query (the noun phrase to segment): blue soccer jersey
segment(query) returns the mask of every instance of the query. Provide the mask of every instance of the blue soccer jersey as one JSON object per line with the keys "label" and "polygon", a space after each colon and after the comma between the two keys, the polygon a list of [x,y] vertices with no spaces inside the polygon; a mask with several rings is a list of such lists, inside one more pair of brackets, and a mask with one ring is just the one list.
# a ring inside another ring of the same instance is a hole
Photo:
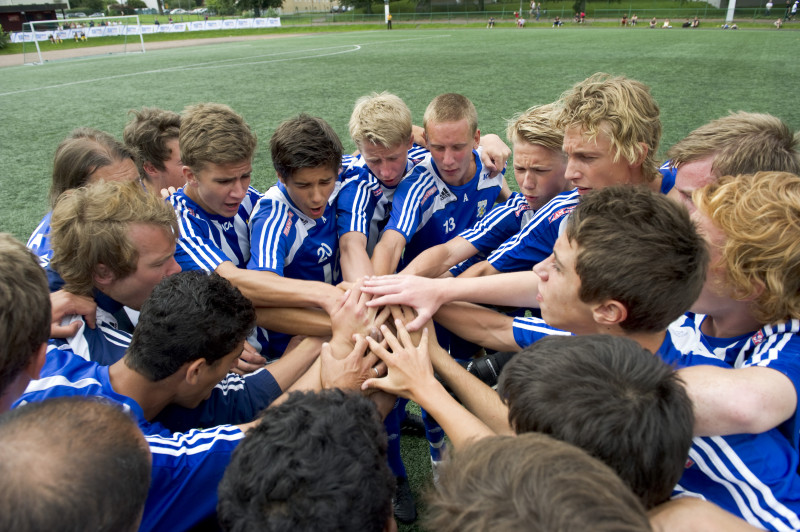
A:
{"label": "blue soccer jersey", "polygon": [[491,265],[500,272],[508,272],[529,270],[535,265],[547,258],[552,252],[556,240],[563,229],[563,224],[572,210],[577,207],[580,197],[577,190],[572,190],[558,195],[538,210],[524,228],[514,236],[506,241],[490,254],[488,260]]}
{"label": "blue soccer jersey", "polygon": [[[260,197],[259,193],[254,187],[249,187],[235,217],[226,217],[209,213],[187,195],[184,188],[179,189],[176,193],[170,196],[168,200],[175,209],[179,224],[180,232],[176,247],[175,259],[184,271],[193,270],[202,270],[208,272],[214,272],[218,266],[224,262],[229,261],[237,267],[245,268],[250,257],[249,222],[251,214]],[[260,352],[266,351],[269,339],[268,333],[264,328],[257,327],[247,340]]]}
{"label": "blue soccer jersey", "polygon": [[[752,366],[767,367],[778,371],[787,376],[794,386],[800,405],[800,346],[800,320],[791,320],[777,324],[767,325],[750,334],[728,339],[713,338],[702,333],[701,326],[705,316],[691,313],[687,313],[669,326],[676,346],[683,354],[697,353],[716,358],[734,368],[743,368]],[[793,415],[776,428],[789,440],[795,450],[800,447],[800,415],[797,408]]]}
{"label": "blue soccer jersey", "polygon": [[[359,232],[367,236],[367,253],[371,256],[374,247],[389,218],[393,197],[398,185],[390,187],[385,185],[373,175],[362,156],[354,157],[348,156],[341,175],[342,185],[336,200],[337,228],[339,237],[349,232]],[[404,177],[429,153],[426,149],[414,144],[408,153]]]}
{"label": "blue soccer jersey", "polygon": [[481,219],[491,210],[501,190],[504,180],[503,173],[491,178],[490,171],[482,166],[478,152],[473,152],[477,172],[465,185],[449,186],[439,175],[433,158],[429,155],[413,169],[410,175],[400,183],[394,198],[391,214],[386,229],[399,232],[407,242],[398,270],[402,269],[424,250],[449,240]]}
{"label": "blue soccer jersey", "polygon": [[44,217],[31,235],[26,245],[37,257],[41,266],[46,268],[52,258],[53,252],[50,246],[50,240],[49,236],[50,230],[50,223],[53,211],[49,211]]}

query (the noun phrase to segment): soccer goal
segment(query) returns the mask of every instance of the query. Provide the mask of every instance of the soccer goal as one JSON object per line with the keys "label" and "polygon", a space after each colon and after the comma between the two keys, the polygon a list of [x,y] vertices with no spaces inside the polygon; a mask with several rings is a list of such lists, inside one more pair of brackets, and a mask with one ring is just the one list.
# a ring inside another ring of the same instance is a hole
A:
{"label": "soccer goal", "polygon": [[[23,24],[22,42],[23,46],[23,59],[25,64],[40,65],[49,60],[64,56],[59,51],[64,49],[61,45],[67,42],[74,42],[86,44],[85,53],[78,52],[71,57],[84,57],[114,54],[137,53],[145,53],[142,26],[138,15],[121,15],[108,17],[89,17],[27,22]],[[88,41],[102,38],[103,46],[89,46]]]}

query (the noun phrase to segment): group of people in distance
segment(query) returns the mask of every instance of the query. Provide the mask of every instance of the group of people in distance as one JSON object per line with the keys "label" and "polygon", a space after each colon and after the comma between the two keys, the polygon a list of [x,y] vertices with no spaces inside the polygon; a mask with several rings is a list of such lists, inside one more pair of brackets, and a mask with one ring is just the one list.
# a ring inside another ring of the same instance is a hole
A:
{"label": "group of people in distance", "polygon": [[[262,194],[251,186],[257,133],[229,106],[206,102],[175,112],[151,108],[132,111],[121,142],[105,132],[79,127],[56,147],[48,212],[25,245],[0,234],[0,530],[391,530],[418,517],[398,444],[409,399],[420,404],[435,484],[427,493],[425,527],[435,531],[532,530],[800,530],[800,176],[799,140],[778,117],[737,111],[693,130],[659,161],[660,111],[646,84],[598,72],[570,88],[555,102],[533,107],[510,118],[506,133],[511,149],[496,135],[481,135],[476,107],[463,94],[440,94],[430,102],[418,128],[407,105],[393,93],[373,93],[357,100],[348,127],[358,152],[347,156],[333,128],[321,118],[300,114],[281,122],[268,141],[277,183]],[[510,157],[517,191],[511,191],[504,175]]]}

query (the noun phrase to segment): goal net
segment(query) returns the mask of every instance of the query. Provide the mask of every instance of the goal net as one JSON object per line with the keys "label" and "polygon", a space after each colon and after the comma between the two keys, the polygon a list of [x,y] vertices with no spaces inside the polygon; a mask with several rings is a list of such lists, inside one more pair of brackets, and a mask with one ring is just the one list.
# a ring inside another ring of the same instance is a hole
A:
{"label": "goal net", "polygon": [[[144,53],[145,48],[139,15],[121,15],[108,17],[87,17],[27,22],[23,24],[22,40],[24,64],[42,64],[47,61],[68,57],[87,57],[113,54]],[[73,43],[68,47],[64,45],[68,43]]]}

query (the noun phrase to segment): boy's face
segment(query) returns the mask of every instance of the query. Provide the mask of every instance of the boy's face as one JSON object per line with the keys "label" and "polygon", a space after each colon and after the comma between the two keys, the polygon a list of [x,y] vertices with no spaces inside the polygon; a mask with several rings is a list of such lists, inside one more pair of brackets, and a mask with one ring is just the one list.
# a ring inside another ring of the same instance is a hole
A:
{"label": "boy's face", "polygon": [[165,169],[163,171],[155,169],[164,184],[164,188],[172,186],[177,189],[183,186],[186,182],[183,173],[183,165],[180,157],[179,138],[174,138],[166,142],[166,146],[170,151],[170,157],[163,162]]}
{"label": "boy's face", "polygon": [[636,184],[640,181],[639,170],[641,165],[631,165],[624,157],[620,157],[615,163],[614,158],[618,150],[612,145],[609,135],[601,129],[594,139],[589,139],[581,127],[570,127],[565,130],[563,149],[568,158],[565,176],[578,191],[582,195],[594,189],[600,189],[608,186],[624,184]]}
{"label": "boy's face", "polygon": [[514,142],[513,147],[513,161],[514,175],[520,191],[525,197],[531,209],[537,210],[549,201],[555,196],[568,188],[569,184],[564,177],[566,166],[566,160],[562,152],[552,150],[543,146],[524,142]]}
{"label": "boy's face", "polygon": [[408,151],[412,145],[412,141],[409,139],[408,143],[402,143],[392,147],[385,147],[379,144],[374,144],[370,142],[365,142],[358,146],[361,155],[365,162],[371,173],[377,177],[384,186],[391,187],[396,187],[405,175],[408,156]]}
{"label": "boy's face", "polygon": [[237,214],[239,207],[246,196],[251,179],[252,165],[250,160],[235,163],[221,164],[207,163],[195,173],[188,166],[184,166],[183,170],[186,181],[185,192],[195,201],[210,214],[214,214],[230,218]]}
{"label": "boy's face", "polygon": [[681,164],[677,169],[675,184],[668,194],[668,196],[686,207],[690,214],[694,214],[695,208],[692,198],[692,192],[714,182],[717,178],[711,173],[712,166],[715,156],[711,155],[700,159]]}
{"label": "boy's face", "polygon": [[707,314],[713,316],[730,309],[731,303],[731,297],[725,281],[726,271],[725,267],[722,263],[722,249],[726,241],[725,233],[713,224],[712,220],[703,212],[695,208],[692,217],[699,233],[706,242],[709,253],[709,262],[704,285],[698,298],[691,308],[692,312]]}
{"label": "boy's face", "polygon": [[533,270],[539,277],[537,300],[539,304],[542,316],[546,323],[554,327],[569,331],[575,334],[588,334],[597,332],[591,306],[581,301],[578,294],[581,286],[581,281],[576,272],[575,268],[578,250],[577,245],[569,242],[564,232],[558,238],[553,249],[553,253],[546,259],[535,266]]}
{"label": "boy's face", "polygon": [[203,364],[197,377],[197,381],[184,397],[177,398],[175,402],[181,406],[188,408],[195,408],[203,401],[209,398],[215,386],[237,365],[238,359],[243,352],[244,342],[241,342],[232,352],[217,360],[212,365]]}
{"label": "boy's face", "polygon": [[337,179],[337,173],[334,169],[326,167],[315,167],[297,169],[291,177],[278,176],[284,185],[293,203],[307,216],[313,219],[317,219],[323,216]]}
{"label": "boy's face", "polygon": [[442,178],[446,183],[456,186],[464,184],[472,178],[476,169],[472,150],[477,148],[480,140],[480,133],[478,129],[473,135],[466,118],[458,121],[438,123],[430,121],[426,124],[425,133],[427,147],[431,154]]}
{"label": "boy's face", "polygon": [[138,254],[137,268],[132,274],[120,279],[113,278],[99,279],[96,275],[95,280],[98,288],[111,298],[132,309],[138,310],[159,282],[165,278],[181,271],[181,268],[174,259],[175,247],[175,238],[164,228],[148,224],[131,224],[128,230],[128,237],[137,250]]}

